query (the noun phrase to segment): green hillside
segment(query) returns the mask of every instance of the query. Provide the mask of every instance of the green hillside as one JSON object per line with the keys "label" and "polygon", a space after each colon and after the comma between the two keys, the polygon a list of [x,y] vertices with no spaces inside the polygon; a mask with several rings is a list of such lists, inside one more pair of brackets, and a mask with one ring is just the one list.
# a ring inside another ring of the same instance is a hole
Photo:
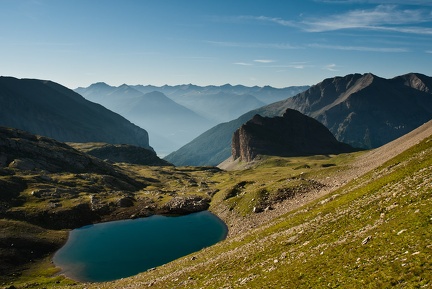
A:
{"label": "green hillside", "polygon": [[[14,238],[36,248],[49,244],[49,250],[41,251],[42,257],[26,264],[12,275],[4,276],[2,283],[7,288],[257,288],[426,288],[432,287],[432,186],[432,121],[399,139],[375,150],[337,155],[324,155],[290,158],[261,156],[252,163],[236,163],[237,170],[225,171],[207,168],[195,168],[151,167],[122,165],[122,169],[139,179],[145,178],[155,197],[154,205],[161,206],[176,192],[180,195],[202,195],[211,198],[210,209],[227,223],[229,230],[228,239],[215,245],[138,275],[111,282],[82,284],[58,275],[59,270],[52,265],[47,253],[52,254],[52,247],[60,247],[65,238],[65,231],[43,230],[23,222],[3,219],[0,228],[6,241]],[[130,216],[141,204],[124,209],[124,215]],[[25,259],[25,251],[21,250],[14,255]],[[19,232],[27,232],[31,238],[22,238]],[[137,199],[145,191],[136,191]],[[12,251],[4,247],[4,254]]]}
{"label": "green hillside", "polygon": [[[137,276],[105,284],[87,284],[77,287],[96,288],[139,288],[148,286],[152,288],[348,288],[427,288],[431,286],[432,270],[432,193],[432,135],[421,142],[360,177],[352,176],[352,180],[329,194],[254,228],[249,228],[214,246]],[[349,162],[355,162],[359,155],[347,155],[335,157],[297,160],[281,159],[269,159],[257,167],[245,171],[214,176],[221,181],[218,185],[220,190],[213,199],[213,209],[218,210],[224,206],[233,215],[247,215],[251,219],[260,214],[252,214],[242,207],[241,199],[247,198],[248,194],[261,185],[260,176],[264,175],[267,179],[265,190],[272,191],[268,184],[273,184],[275,189],[282,180],[286,181],[297,170],[297,177],[304,180],[333,178],[350,172]],[[243,190],[239,194],[227,195],[235,183]],[[239,198],[236,203],[231,198]],[[245,227],[249,224],[245,222],[241,226]],[[303,162],[309,162],[313,167]]]}

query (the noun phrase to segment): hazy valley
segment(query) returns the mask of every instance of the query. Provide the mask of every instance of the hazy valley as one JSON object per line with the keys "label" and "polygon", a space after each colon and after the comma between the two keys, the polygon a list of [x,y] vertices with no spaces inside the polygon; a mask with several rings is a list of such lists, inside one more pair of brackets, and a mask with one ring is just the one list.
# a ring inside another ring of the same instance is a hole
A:
{"label": "hazy valley", "polygon": [[192,85],[166,86],[159,87],[147,85],[122,85],[118,87],[113,87],[103,83],[97,83],[85,88],[78,88],[74,90],[91,101],[101,104],[131,121],[149,132],[152,144],[159,155],[164,156],[176,150],[191,141],[202,133],[219,123],[229,121],[249,111],[270,103],[290,97],[308,88],[308,86],[290,87],[280,89],[269,87],[247,87],[239,85],[209,86],[204,87]]}

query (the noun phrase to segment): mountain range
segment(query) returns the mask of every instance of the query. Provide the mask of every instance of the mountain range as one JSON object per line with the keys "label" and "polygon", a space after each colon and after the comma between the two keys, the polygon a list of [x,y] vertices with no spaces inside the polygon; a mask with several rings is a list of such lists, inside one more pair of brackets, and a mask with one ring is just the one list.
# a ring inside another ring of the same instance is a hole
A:
{"label": "mountain range", "polygon": [[73,91],[54,82],[34,79],[19,79],[11,77],[0,77],[0,126],[16,128],[40,135],[50,137],[62,142],[103,142],[115,144],[120,144],[124,143],[150,149],[149,140],[147,131],[133,124],[121,116],[100,105],[89,101]]}
{"label": "mountain range", "polygon": [[169,155],[164,159],[176,165],[217,165],[229,157],[231,153],[231,139],[234,132],[243,124],[249,120],[256,114],[269,117],[280,116],[289,108],[297,110],[320,121],[333,133],[338,140],[359,148],[376,148],[407,133],[432,118],[432,78],[423,74],[411,73],[390,79],[385,79],[367,72],[367,74],[352,74],[342,77],[337,77],[326,79],[291,98],[270,104],[249,112],[232,121],[220,124],[212,128],[178,150]]}
{"label": "mountain range", "polygon": [[187,108],[178,104],[160,92],[154,91],[144,93],[139,91],[132,87],[125,84],[118,87],[113,87],[103,83],[95,83],[86,88],[78,88],[75,91],[91,101],[101,104],[109,109],[118,113],[137,125],[147,130],[149,133],[152,145],[159,155],[165,155],[186,143],[215,124],[215,123],[199,115]]}
{"label": "mountain range", "polygon": [[152,145],[159,155],[165,155],[179,148],[192,140],[197,136],[219,123],[232,120],[247,112],[272,102],[288,98],[308,88],[307,86],[296,86],[279,89],[271,87],[248,87],[239,85],[233,86],[228,84],[221,86],[210,86],[182,85],[174,86],[128,85],[124,84],[118,87],[110,86],[104,83],[96,83],[84,88],[78,88],[74,90],[89,100],[100,104],[120,114],[149,132]]}
{"label": "mountain range", "polygon": [[270,86],[258,87],[260,86],[249,87],[241,85],[234,85],[227,84],[220,86],[200,86],[189,84],[188,85],[168,86],[159,87],[138,85],[133,87],[143,92],[160,91],[178,103],[192,110],[201,115],[218,123],[229,121],[236,118],[244,113],[267,104],[282,100],[295,95],[309,88],[309,86],[293,86],[282,88],[275,88]]}

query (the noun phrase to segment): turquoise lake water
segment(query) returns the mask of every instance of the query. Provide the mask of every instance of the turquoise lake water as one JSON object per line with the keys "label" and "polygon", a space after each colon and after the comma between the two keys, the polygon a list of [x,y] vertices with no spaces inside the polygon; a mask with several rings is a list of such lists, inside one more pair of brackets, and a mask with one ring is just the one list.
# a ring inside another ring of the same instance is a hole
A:
{"label": "turquoise lake water", "polygon": [[140,219],[109,222],[86,226],[71,231],[67,242],[53,257],[54,264],[62,269],[62,274],[79,281],[88,282],[96,282],[109,281],[134,275],[212,245],[224,239],[227,233],[227,227],[218,217],[207,211],[177,217],[155,216]]}

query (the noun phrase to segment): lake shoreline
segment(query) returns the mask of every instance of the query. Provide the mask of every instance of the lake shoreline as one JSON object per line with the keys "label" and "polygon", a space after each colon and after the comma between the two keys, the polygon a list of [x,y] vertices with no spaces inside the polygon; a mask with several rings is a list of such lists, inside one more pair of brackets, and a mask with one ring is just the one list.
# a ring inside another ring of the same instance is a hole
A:
{"label": "lake shoreline", "polygon": [[[200,212],[178,216],[155,215],[145,218],[120,220],[87,225],[70,231],[66,243],[51,256],[53,264],[61,270],[58,274],[80,283],[97,282],[106,282],[139,274],[210,246],[227,238],[228,234],[228,227],[220,217],[210,211],[206,210]],[[66,264],[62,255],[69,256],[75,263]],[[122,246],[125,253],[119,255],[115,250]],[[107,254],[99,252],[103,246],[108,248]],[[125,273],[127,266],[131,266],[131,274]],[[82,247],[78,250],[72,248],[80,244],[87,247]],[[119,262],[106,260],[110,260],[109,253],[113,259],[118,258]],[[117,232],[109,236],[109,228]],[[103,235],[103,239],[94,242],[97,238]],[[139,227],[146,228],[147,231],[140,231]],[[69,250],[74,253],[62,253]],[[127,261],[122,261],[130,254]],[[134,235],[127,238],[132,231]],[[108,274],[108,278],[100,277]],[[108,238],[110,242],[103,242]],[[93,274],[90,278],[86,274]],[[85,264],[86,258],[90,260]],[[89,237],[83,237],[85,233]],[[140,244],[135,243],[138,239]],[[92,256],[96,259],[91,261]],[[156,222],[154,226],[150,224]],[[88,235],[93,231],[93,235]],[[176,240],[171,245],[172,240]],[[148,246],[147,251],[144,246]],[[96,266],[92,264],[98,262]]]}

